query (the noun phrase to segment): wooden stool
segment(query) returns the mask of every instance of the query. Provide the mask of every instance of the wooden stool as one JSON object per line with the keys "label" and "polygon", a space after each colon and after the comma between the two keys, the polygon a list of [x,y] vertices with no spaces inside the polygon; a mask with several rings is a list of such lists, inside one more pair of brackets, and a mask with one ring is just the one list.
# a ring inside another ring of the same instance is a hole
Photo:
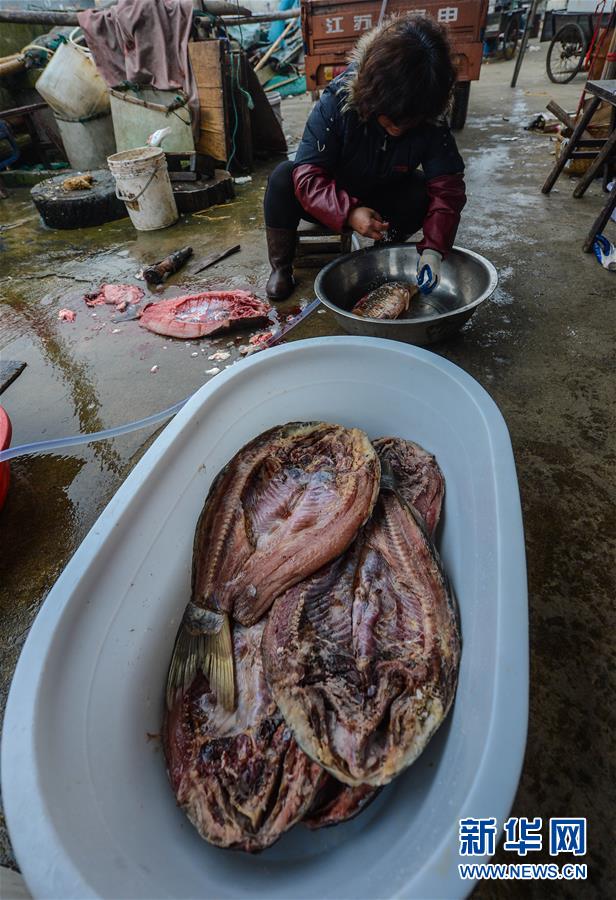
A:
{"label": "wooden stool", "polygon": [[297,265],[309,267],[323,265],[322,257],[350,253],[352,232],[346,232],[339,234],[320,224],[301,220],[297,232],[296,255]]}
{"label": "wooden stool", "polygon": [[[542,189],[543,194],[548,194],[570,158],[594,157],[592,164],[579,181],[573,193],[574,198],[581,198],[597,174],[604,166],[604,188],[607,184],[612,164],[616,156],[616,78],[611,80],[587,81],[586,91],[593,96],[591,100],[576,126],[568,144],[555,164]],[[607,139],[599,141],[583,141],[582,136],[602,100],[612,106],[611,134]],[[593,224],[583,244],[584,252],[590,252],[596,237],[606,225],[616,207],[616,186],[610,193],[603,209]],[[594,152],[590,151],[590,145],[596,145]]]}

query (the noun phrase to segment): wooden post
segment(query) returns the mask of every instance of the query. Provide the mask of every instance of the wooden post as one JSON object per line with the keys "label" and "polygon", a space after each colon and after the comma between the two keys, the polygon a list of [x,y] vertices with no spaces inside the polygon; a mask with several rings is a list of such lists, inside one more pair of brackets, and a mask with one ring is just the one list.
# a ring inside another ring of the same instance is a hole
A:
{"label": "wooden post", "polygon": [[513,89],[516,85],[519,74],[525,53],[532,26],[536,13],[539,1],[540,0],[532,0],[532,5],[527,17],[524,31],[513,75],[511,82],[511,86]]}
{"label": "wooden post", "polygon": [[222,42],[217,40],[189,43],[189,55],[198,92],[200,108],[200,134],[196,147],[197,151],[220,161],[226,162],[230,153],[229,128],[225,112],[225,85],[223,77],[223,51]]}

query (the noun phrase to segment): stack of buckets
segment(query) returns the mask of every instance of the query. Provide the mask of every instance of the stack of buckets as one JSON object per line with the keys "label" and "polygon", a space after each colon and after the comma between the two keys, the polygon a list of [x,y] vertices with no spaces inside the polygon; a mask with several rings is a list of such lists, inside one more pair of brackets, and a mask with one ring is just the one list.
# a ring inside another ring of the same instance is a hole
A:
{"label": "stack of buckets", "polygon": [[87,51],[70,42],[59,46],[36,84],[36,88],[53,110],[60,129],[71,166],[81,171],[108,167],[115,179],[117,196],[125,202],[131,220],[136,230],[149,231],[166,227],[177,221],[178,215],[164,152],[160,147],[143,147],[116,153],[108,88]]}
{"label": "stack of buckets", "polygon": [[115,141],[110,111],[110,101],[106,84],[98,72],[87,50],[71,42],[60,45],[36,83],[36,88],[53,111],[71,167],[79,171],[104,168],[108,156],[115,152]]}

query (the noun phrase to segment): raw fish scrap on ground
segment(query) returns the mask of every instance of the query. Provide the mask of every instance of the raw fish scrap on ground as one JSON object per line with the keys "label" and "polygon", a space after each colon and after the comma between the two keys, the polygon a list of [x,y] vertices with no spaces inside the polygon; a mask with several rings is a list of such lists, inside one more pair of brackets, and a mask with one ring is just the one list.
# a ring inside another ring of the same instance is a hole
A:
{"label": "raw fish scrap on ground", "polygon": [[145,295],[143,290],[137,286],[128,284],[113,284],[103,283],[98,290],[84,294],[84,299],[87,306],[92,307],[106,304],[115,306],[117,312],[124,312],[130,305],[134,305],[139,303]]}
{"label": "raw fish scrap on ground", "polygon": [[255,346],[262,344],[270,340],[274,335],[274,331],[271,330],[263,332],[260,332],[253,335],[249,338],[249,344]]}
{"label": "raw fish scrap on ground", "polygon": [[147,306],[142,313],[140,324],[151,331],[167,336],[186,339],[202,337],[235,327],[261,327],[267,323],[273,310],[270,304],[255,297],[246,291],[239,290],[231,291],[210,291],[173,298]]}
{"label": "raw fish scrap on ground", "polygon": [[262,622],[247,628],[236,626],[233,635],[237,688],[237,708],[231,713],[219,705],[205,678],[199,675],[188,692],[178,695],[167,715],[163,731],[164,746],[170,779],[178,802],[202,837],[217,846],[254,852],[268,847],[305,815],[313,803],[325,776],[324,771],[301,751],[272,698],[264,678],[261,656],[261,640],[264,626]]}

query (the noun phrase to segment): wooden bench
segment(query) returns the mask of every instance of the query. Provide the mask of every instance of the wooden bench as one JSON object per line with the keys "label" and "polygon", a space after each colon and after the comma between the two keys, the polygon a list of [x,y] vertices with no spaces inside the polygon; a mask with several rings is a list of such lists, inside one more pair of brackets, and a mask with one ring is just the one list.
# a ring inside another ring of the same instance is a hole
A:
{"label": "wooden bench", "polygon": [[297,235],[296,258],[298,266],[303,265],[309,267],[322,265],[323,261],[322,257],[351,253],[351,231],[338,234],[318,223],[314,223],[302,220],[299,225]]}

